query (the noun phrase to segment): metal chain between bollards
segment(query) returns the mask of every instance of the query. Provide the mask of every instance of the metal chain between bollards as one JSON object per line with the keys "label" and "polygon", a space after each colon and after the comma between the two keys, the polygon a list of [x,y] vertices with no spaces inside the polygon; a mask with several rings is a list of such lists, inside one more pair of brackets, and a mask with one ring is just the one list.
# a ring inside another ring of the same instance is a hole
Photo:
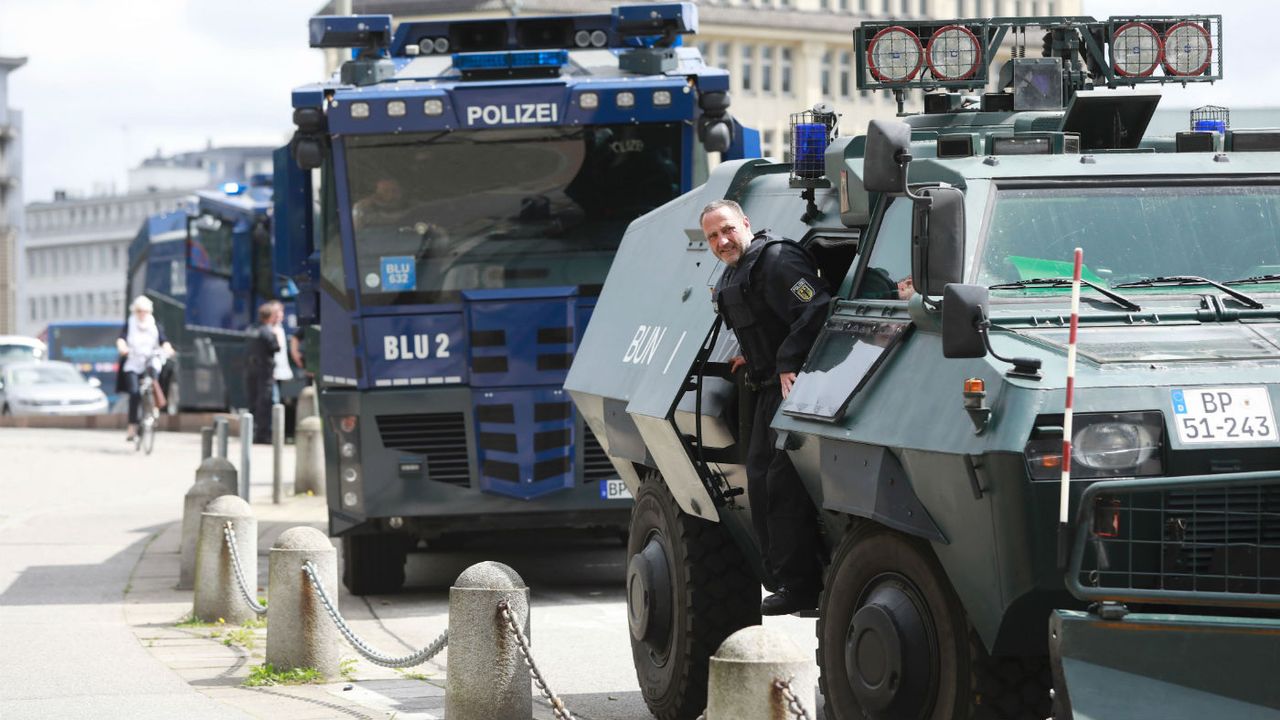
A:
{"label": "metal chain between bollards", "polygon": [[310,561],[306,561],[302,568],[326,611],[344,637],[358,653],[374,664],[390,668],[401,668],[419,665],[429,660],[446,647],[448,640],[447,630],[426,647],[408,655],[397,657],[389,656],[374,649],[355,634],[338,611],[320,582],[314,564]]}
{"label": "metal chain between bollards", "polygon": [[248,589],[241,564],[236,543],[236,537],[232,523],[229,521],[224,524],[224,538],[230,552],[234,573],[238,587],[245,602],[254,613],[260,616],[268,613],[265,605],[260,604]]}
{"label": "metal chain between bollards", "polygon": [[517,645],[524,660],[529,669],[533,682],[542,695],[551,705],[554,716],[557,720],[575,720],[574,716],[565,706],[562,700],[551,691],[532,657],[529,643],[510,609],[509,604],[505,600],[498,603],[498,611],[511,633],[517,641]]}
{"label": "metal chain between bollards", "polygon": [[795,695],[790,686],[790,679],[784,680],[774,680],[774,686],[781,694],[787,705],[787,710],[798,720],[811,720],[811,716],[797,695]]}

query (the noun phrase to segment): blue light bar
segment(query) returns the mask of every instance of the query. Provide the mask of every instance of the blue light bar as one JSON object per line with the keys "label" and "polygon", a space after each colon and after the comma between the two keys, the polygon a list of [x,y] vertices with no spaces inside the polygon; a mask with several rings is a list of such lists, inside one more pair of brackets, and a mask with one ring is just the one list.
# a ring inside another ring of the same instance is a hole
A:
{"label": "blue light bar", "polygon": [[453,55],[453,66],[460,71],[465,72],[536,68],[558,68],[568,64],[568,50],[533,50],[527,51],[468,53],[457,53]]}
{"label": "blue light bar", "polygon": [[310,48],[385,48],[390,45],[391,33],[391,15],[353,15],[349,16],[316,16],[309,20]]}
{"label": "blue light bar", "polygon": [[472,71],[499,70],[511,67],[507,52],[497,52],[495,53],[457,53],[453,55],[453,66],[460,71]]}
{"label": "blue light bar", "polygon": [[515,51],[510,53],[511,68],[526,68],[539,67],[543,68],[562,67],[568,63],[568,50],[537,50],[533,51]]}
{"label": "blue light bar", "polygon": [[223,192],[228,195],[240,195],[246,191],[247,187],[237,182],[227,182],[222,185]]}

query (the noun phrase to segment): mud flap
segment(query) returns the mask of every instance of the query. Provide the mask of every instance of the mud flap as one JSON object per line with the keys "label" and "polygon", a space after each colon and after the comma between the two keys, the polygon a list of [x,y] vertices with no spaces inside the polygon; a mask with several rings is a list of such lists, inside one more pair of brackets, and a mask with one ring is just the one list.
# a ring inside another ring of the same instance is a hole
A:
{"label": "mud flap", "polygon": [[1091,613],[1058,610],[1050,618],[1050,651],[1056,698],[1055,719],[1096,720],[1152,718],[1162,720],[1260,720],[1280,715],[1280,685],[1275,682],[1276,667],[1280,667],[1280,620],[1180,615],[1130,614],[1118,620],[1105,620]]}

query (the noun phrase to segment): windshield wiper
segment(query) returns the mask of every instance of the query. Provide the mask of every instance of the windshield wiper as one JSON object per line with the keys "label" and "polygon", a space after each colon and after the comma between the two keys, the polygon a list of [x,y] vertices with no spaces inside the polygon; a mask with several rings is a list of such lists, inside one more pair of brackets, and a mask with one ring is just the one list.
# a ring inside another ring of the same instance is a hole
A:
{"label": "windshield wiper", "polygon": [[1154,287],[1163,286],[1195,285],[1210,285],[1226,293],[1251,309],[1262,309],[1264,305],[1251,297],[1221,283],[1198,276],[1163,276],[1159,277],[1145,278],[1141,280],[1117,284],[1116,288]]}
{"label": "windshield wiper", "polygon": [[1259,284],[1280,282],[1280,274],[1266,274],[1227,281],[1223,282],[1224,285],[1251,284]]}
{"label": "windshield wiper", "polygon": [[[1022,280],[1014,282],[990,285],[988,289],[994,290],[1039,287],[1051,288],[1056,287],[1070,287],[1073,282],[1071,278],[1055,277],[1057,278],[1039,278]],[[1119,294],[1090,281],[1082,279],[1081,284],[1091,288],[1127,310],[1136,312],[1141,310],[1141,306]]]}

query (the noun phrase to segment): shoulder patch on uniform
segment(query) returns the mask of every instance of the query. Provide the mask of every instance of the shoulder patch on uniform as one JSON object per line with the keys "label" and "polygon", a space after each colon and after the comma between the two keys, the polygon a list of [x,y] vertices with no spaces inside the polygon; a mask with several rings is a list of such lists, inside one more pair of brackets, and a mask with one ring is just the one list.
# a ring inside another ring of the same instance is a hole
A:
{"label": "shoulder patch on uniform", "polygon": [[815,290],[806,280],[802,278],[789,289],[799,300],[806,303],[812,300],[815,295]]}

